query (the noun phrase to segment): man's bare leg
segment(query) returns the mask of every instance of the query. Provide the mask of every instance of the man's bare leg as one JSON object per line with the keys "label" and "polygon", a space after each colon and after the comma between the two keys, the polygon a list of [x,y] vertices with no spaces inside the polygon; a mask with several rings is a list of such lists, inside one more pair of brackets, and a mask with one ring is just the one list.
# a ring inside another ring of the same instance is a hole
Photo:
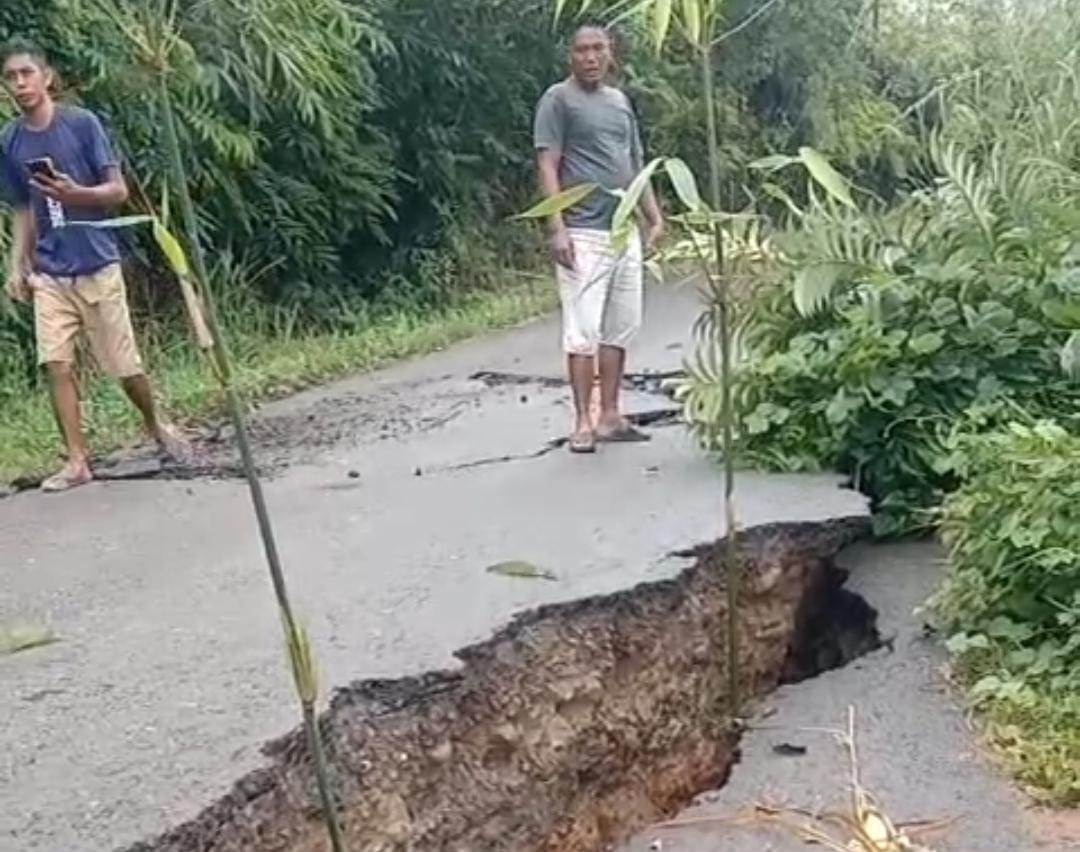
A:
{"label": "man's bare leg", "polygon": [[68,461],[62,470],[42,483],[42,489],[49,491],[62,491],[91,481],[92,475],[89,465],[89,456],[82,431],[79,394],[72,364],[64,362],[51,362],[47,366],[55,415],[65,443]]}
{"label": "man's bare leg", "polygon": [[171,425],[160,418],[150,382],[144,373],[120,379],[121,387],[142,416],[147,434],[157,442],[162,451],[176,462],[185,463],[189,460],[189,449],[186,443]]}
{"label": "man's bare leg", "polygon": [[608,434],[618,429],[623,423],[619,402],[620,392],[625,366],[626,354],[624,349],[610,346],[600,346],[599,353],[600,392],[600,411],[597,429],[600,434]]}
{"label": "man's bare leg", "polygon": [[595,437],[590,408],[596,372],[595,357],[588,355],[569,354],[568,359],[568,369],[575,410],[575,426],[571,438],[571,450],[589,452],[595,449]]}
{"label": "man's bare leg", "polygon": [[620,393],[625,370],[626,352],[624,348],[611,346],[601,346],[599,350],[600,398],[601,406],[596,432],[598,440],[647,441],[648,436],[634,428],[622,414],[620,404]]}

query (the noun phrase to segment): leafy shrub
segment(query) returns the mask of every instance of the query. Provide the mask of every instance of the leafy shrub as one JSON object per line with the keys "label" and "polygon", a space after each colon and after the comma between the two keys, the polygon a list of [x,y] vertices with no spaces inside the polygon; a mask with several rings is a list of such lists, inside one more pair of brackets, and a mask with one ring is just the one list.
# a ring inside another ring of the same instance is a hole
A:
{"label": "leafy shrub", "polygon": [[[1080,439],[1049,420],[1030,425],[1011,424],[1005,430],[962,440],[957,449],[957,470],[964,484],[946,500],[942,513],[942,537],[949,551],[951,568],[946,583],[932,601],[932,609],[952,633],[948,647],[957,656],[961,675],[971,684],[973,699],[991,712],[991,735],[1002,743],[1022,777],[1062,802],[1080,802],[1080,637],[1080,481],[1075,474],[1080,464]],[[1049,740],[1052,725],[1058,750],[1032,754],[1029,743],[1033,732]]]}
{"label": "leafy shrub", "polygon": [[[777,238],[787,271],[783,286],[763,291],[749,318],[746,361],[738,377],[738,402],[742,418],[742,453],[750,462],[791,470],[829,468],[843,469],[877,502],[881,530],[893,532],[925,525],[930,519],[921,511],[934,506],[958,481],[947,444],[957,425],[993,425],[1015,405],[1037,414],[1075,410],[1080,391],[1061,370],[1059,352],[1067,333],[1051,329],[1043,314],[1043,303],[1069,293],[1080,279],[1080,254],[1072,246],[1071,225],[1039,209],[1049,190],[1036,171],[994,159],[981,167],[954,147],[938,151],[940,170],[935,188],[917,193],[896,209],[860,213],[820,203],[793,230]],[[700,378],[691,394],[691,411],[708,409],[693,397],[707,397],[715,388]],[[713,442],[717,424],[704,417],[694,423],[707,444]],[[1023,197],[1015,189],[1016,182],[1027,182],[1029,195]]]}
{"label": "leafy shrub", "polygon": [[[858,209],[812,199],[805,211],[793,206],[792,225],[774,237],[779,285],[761,289],[746,318],[745,361],[737,380],[742,454],[750,463],[787,469],[842,469],[875,501],[880,531],[893,534],[930,525],[929,511],[959,482],[948,445],[957,429],[988,429],[1005,421],[1019,408],[1036,418],[1077,411],[1080,388],[1060,366],[1076,364],[1077,336],[1047,321],[1047,304],[1074,301],[1080,293],[1080,243],[1078,233],[1080,139],[1063,119],[1080,109],[1080,91],[1070,83],[1080,66],[1076,53],[1069,53],[1058,69],[1043,76],[1011,65],[964,91],[957,90],[946,106],[942,132],[929,135],[902,200],[890,206],[871,200]],[[689,386],[690,415],[705,443],[715,446],[715,381],[699,371]],[[1011,106],[988,111],[997,118],[988,124],[981,104],[1005,99]],[[1032,90],[1046,95],[1044,101],[1026,99]]]}

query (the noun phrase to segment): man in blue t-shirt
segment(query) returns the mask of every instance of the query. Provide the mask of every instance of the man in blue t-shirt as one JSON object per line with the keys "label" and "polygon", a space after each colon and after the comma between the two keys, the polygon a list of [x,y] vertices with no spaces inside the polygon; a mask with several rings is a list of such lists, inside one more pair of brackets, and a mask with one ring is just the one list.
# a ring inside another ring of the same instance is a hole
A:
{"label": "man in blue t-shirt", "polygon": [[48,491],[61,491],[90,482],[93,477],[81,425],[78,391],[73,370],[76,339],[84,334],[102,371],[116,378],[142,415],[149,435],[174,459],[187,456],[185,441],[157,413],[150,383],[144,373],[129,314],[116,237],[111,230],[78,224],[106,220],[109,210],[126,202],[128,191],[117,157],[97,117],[89,111],[55,104],[51,92],[54,76],[43,53],[29,44],[13,44],[0,49],[0,63],[5,87],[22,114],[0,132],[0,186],[15,208],[13,245],[6,285],[7,294],[17,301],[33,301],[39,362],[48,369],[56,412],[67,448],[67,464],[41,486]]}

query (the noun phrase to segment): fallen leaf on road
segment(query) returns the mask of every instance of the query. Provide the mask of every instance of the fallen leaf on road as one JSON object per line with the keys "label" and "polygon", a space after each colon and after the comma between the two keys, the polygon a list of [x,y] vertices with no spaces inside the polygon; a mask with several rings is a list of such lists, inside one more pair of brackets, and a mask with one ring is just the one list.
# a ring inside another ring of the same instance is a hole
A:
{"label": "fallen leaf on road", "polygon": [[554,581],[558,579],[556,575],[548,570],[542,569],[530,563],[522,561],[508,561],[492,565],[487,568],[488,572],[512,577],[545,579]]}
{"label": "fallen leaf on road", "polygon": [[36,625],[22,624],[0,625],[0,656],[13,654],[22,651],[58,642],[60,638],[48,628]]}

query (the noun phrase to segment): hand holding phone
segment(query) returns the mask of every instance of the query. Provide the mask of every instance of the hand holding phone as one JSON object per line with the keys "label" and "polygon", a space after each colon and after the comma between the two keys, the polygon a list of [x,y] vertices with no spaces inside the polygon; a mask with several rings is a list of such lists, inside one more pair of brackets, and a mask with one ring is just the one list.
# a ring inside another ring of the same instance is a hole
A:
{"label": "hand holding phone", "polygon": [[25,164],[33,177],[38,178],[43,177],[48,180],[55,180],[57,177],[57,173],[53,165],[51,158],[46,156],[29,160]]}

